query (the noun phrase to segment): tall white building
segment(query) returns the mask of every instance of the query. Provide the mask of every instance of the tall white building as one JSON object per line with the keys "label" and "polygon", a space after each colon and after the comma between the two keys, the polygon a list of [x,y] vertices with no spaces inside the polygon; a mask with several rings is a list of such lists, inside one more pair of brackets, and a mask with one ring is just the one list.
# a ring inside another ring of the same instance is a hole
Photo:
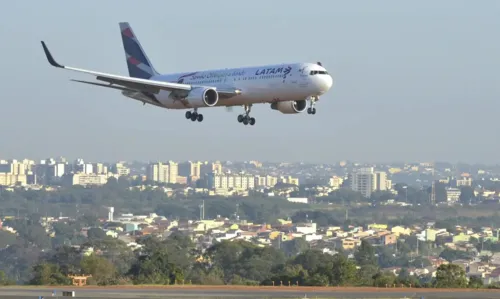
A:
{"label": "tall white building", "polygon": [[190,181],[195,181],[201,178],[201,170],[202,162],[198,162],[188,161],[186,162],[180,163],[178,166],[178,175],[184,177],[189,178]]}
{"label": "tall white building", "polygon": [[156,163],[151,163],[148,167],[147,176],[148,180],[165,183],[173,183],[171,184],[177,183],[178,169],[178,164],[172,161],[165,163],[160,162]]}
{"label": "tall white building", "polygon": [[255,176],[248,174],[221,174],[213,173],[208,175],[208,188],[213,189],[230,189],[247,190],[255,188]]}
{"label": "tall white building", "polygon": [[113,165],[113,172],[119,176],[128,176],[130,173],[130,168],[126,167],[124,162],[118,162]]}
{"label": "tall white building", "polygon": [[70,175],[72,185],[80,185],[84,186],[91,185],[102,185],[106,184],[108,180],[108,176],[103,174],[96,174],[92,173],[88,174],[81,172],[79,173],[75,173]]}
{"label": "tall white building", "polygon": [[373,167],[365,168],[359,169],[350,175],[350,185],[352,190],[359,192],[365,197],[370,197],[373,191],[385,191],[391,189],[391,181],[387,179],[387,173],[380,171],[375,172]]}
{"label": "tall white building", "polygon": [[270,188],[275,186],[278,182],[278,178],[276,177],[271,176],[267,175],[268,176],[255,176],[254,179],[254,185],[257,187],[265,187]]}

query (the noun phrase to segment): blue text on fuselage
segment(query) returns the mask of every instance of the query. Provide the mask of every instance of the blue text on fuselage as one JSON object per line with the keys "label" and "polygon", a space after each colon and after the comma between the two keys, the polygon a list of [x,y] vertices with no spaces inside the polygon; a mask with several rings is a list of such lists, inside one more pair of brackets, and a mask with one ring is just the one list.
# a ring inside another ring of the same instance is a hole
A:
{"label": "blue text on fuselage", "polygon": [[219,78],[237,76],[241,76],[245,75],[245,71],[243,70],[239,70],[235,71],[211,72],[197,74],[192,76],[191,79],[195,80],[200,79],[208,79]]}
{"label": "blue text on fuselage", "polygon": [[284,69],[283,67],[278,67],[280,68],[268,68],[260,69],[256,70],[255,75],[258,76],[262,75],[277,74],[283,73]]}

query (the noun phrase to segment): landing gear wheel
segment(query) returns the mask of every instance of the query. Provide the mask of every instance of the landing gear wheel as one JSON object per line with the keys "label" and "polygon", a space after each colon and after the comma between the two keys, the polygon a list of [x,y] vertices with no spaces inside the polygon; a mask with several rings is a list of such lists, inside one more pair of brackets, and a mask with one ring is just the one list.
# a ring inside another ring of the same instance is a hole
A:
{"label": "landing gear wheel", "polygon": [[198,122],[202,122],[203,120],[203,115],[202,114],[198,114],[197,117]]}
{"label": "landing gear wheel", "polygon": [[319,99],[319,97],[315,96],[317,97],[311,97],[309,101],[310,101],[310,107],[307,108],[307,113],[312,115],[316,114],[316,111],[315,104]]}
{"label": "landing gear wheel", "polygon": [[190,119],[192,114],[192,112],[191,111],[187,111],[185,114],[186,119]]}
{"label": "landing gear wheel", "polygon": [[249,123],[252,127],[255,123],[255,118],[251,117],[250,116],[251,109],[252,105],[251,104],[249,105],[244,105],[245,113],[243,114],[238,115],[237,119],[239,123],[243,123],[244,125],[248,125]]}
{"label": "landing gear wheel", "polygon": [[193,122],[197,120],[198,116],[199,115],[195,112],[194,112],[192,113],[191,114],[191,118],[190,118]]}

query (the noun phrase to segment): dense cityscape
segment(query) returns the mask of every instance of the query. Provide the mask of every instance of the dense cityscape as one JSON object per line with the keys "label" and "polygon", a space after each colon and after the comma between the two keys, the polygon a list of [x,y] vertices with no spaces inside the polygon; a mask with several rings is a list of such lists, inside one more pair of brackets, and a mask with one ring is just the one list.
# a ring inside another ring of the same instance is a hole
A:
{"label": "dense cityscape", "polygon": [[212,284],[345,286],[480,287],[500,287],[500,216],[498,212],[500,193],[500,166],[456,164],[434,162],[369,164],[344,161],[334,164],[209,161],[89,163],[80,158],[70,162],[64,158],[39,160],[0,160],[0,214],[2,218],[0,236],[0,284],[70,285],[155,284]]}

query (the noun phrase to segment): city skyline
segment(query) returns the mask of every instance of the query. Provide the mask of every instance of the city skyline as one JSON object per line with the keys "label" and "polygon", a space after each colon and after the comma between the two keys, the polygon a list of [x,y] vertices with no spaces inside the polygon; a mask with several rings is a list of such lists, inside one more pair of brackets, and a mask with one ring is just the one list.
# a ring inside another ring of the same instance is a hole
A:
{"label": "city skyline", "polygon": [[[74,157],[83,152],[88,160],[182,160],[190,156],[200,160],[254,160],[328,162],[338,160],[390,161],[395,160],[500,163],[497,152],[500,142],[496,135],[496,114],[500,107],[499,60],[495,59],[499,52],[500,5],[497,1],[484,1],[479,4],[460,1],[405,3],[399,1],[359,4],[336,1],[321,2],[321,9],[314,9],[314,18],[303,12],[311,10],[311,2],[292,1],[228,2],[217,5],[203,2],[177,3],[151,2],[140,7],[145,13],[138,13],[137,8],[114,1],[99,3],[99,12],[88,2],[15,3],[4,3],[4,9],[11,12],[0,20],[0,34],[10,41],[2,50],[6,72],[0,84],[4,97],[0,131],[5,140],[0,155],[5,157],[24,156],[40,159],[58,152]],[[260,122],[250,129],[235,123],[236,116],[244,109],[235,107],[229,114],[223,108],[204,111],[206,119],[202,125],[186,123],[183,113],[158,109],[125,99],[117,92],[73,84],[68,78],[83,79],[77,74],[58,72],[48,65],[39,42],[43,40],[50,44],[54,55],[64,63],[126,75],[126,66],[117,23],[128,20],[134,27],[151,59],[162,72],[175,72],[279,62],[320,61],[332,73],[336,84],[318,103],[316,115],[282,115],[263,104],[251,110]],[[233,46],[220,47],[220,38],[235,37]],[[189,11],[190,18],[187,22],[184,14],[171,14],[165,19],[164,11]]]}
{"label": "city skyline", "polygon": [[120,162],[129,163],[141,163],[145,164],[150,163],[174,161],[178,163],[183,162],[201,162],[246,163],[254,161],[262,163],[287,163],[313,165],[335,165],[343,163],[348,164],[355,164],[361,166],[378,165],[382,166],[393,165],[430,164],[442,164],[459,165],[482,166],[493,167],[500,166],[500,162],[485,163],[477,162],[452,161],[448,160],[410,160],[376,161],[365,160],[345,159],[333,159],[330,161],[311,161],[301,160],[297,161],[289,160],[278,160],[244,158],[240,159],[228,159],[222,158],[202,159],[194,157],[188,157],[176,159],[166,156],[155,159],[99,159],[101,158],[93,159],[88,158],[84,155],[71,156],[65,155],[49,155],[47,156],[35,155],[35,157],[29,156],[30,157],[14,156],[10,157],[6,156],[0,156],[0,161],[15,161],[31,160],[37,162],[53,159],[59,162],[60,159],[64,159],[66,162],[71,163],[80,160],[93,163],[96,162],[107,164],[111,164]]}

